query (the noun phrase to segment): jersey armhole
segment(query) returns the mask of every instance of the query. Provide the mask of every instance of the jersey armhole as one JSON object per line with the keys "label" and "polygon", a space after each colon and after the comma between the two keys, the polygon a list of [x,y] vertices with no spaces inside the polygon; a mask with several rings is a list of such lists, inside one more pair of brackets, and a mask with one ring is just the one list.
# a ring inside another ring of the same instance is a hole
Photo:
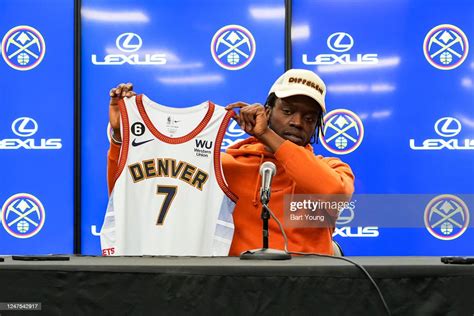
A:
{"label": "jersey armhole", "polygon": [[[114,187],[117,180],[121,174],[125,166],[127,159],[129,147],[129,130],[130,132],[128,114],[126,106],[124,101],[121,98],[118,102],[120,111],[121,121],[122,143],[119,160],[117,172],[115,176]],[[111,191],[113,191],[113,187]]]}
{"label": "jersey armhole", "polygon": [[216,178],[219,186],[226,195],[228,197],[235,203],[237,202],[238,198],[229,188],[224,176],[222,167],[221,156],[221,148],[222,142],[230,120],[235,114],[234,110],[229,110],[225,115],[223,121],[222,121],[217,134],[215,147],[214,148],[214,166]]}

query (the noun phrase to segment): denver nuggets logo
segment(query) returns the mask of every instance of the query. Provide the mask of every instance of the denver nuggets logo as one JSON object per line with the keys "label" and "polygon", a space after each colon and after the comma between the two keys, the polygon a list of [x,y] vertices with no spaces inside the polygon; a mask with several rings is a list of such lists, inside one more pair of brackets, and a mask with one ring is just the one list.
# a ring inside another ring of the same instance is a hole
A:
{"label": "denver nuggets logo", "polygon": [[237,25],[227,25],[218,30],[213,37],[211,44],[211,53],[216,63],[223,68],[229,70],[238,70],[247,66],[254,58],[256,50],[256,44],[252,34],[244,27]]}
{"label": "denver nuggets logo", "polygon": [[326,149],[332,153],[341,155],[351,153],[359,147],[364,137],[364,128],[361,119],[356,114],[351,111],[343,109],[337,109],[326,114],[324,118],[324,137],[320,134],[320,139],[321,143]]}
{"label": "denver nuggets logo", "polygon": [[424,41],[423,48],[425,57],[430,64],[434,67],[443,70],[450,70],[456,68],[462,64],[468,55],[469,46],[468,39],[461,29],[453,25],[443,24],[444,25],[439,25],[430,30],[426,36]]}
{"label": "denver nuggets logo", "polygon": [[17,70],[24,71],[31,70],[40,64],[45,54],[46,49],[45,42],[41,34],[35,29],[33,27],[22,25],[23,26],[18,26],[8,31],[4,37],[2,43],[2,55],[6,63],[11,67]]}
{"label": "denver nuggets logo", "polygon": [[17,238],[30,238],[37,234],[42,228],[44,224],[46,215],[42,204],[35,196],[25,193],[20,193],[12,196],[5,202],[2,208],[2,225],[9,234]]}
{"label": "denver nuggets logo", "polygon": [[457,238],[463,234],[469,225],[469,211],[463,200],[456,196],[452,195],[439,195],[431,200],[425,208],[424,217],[425,225],[430,234],[439,239],[444,240],[452,240]]}

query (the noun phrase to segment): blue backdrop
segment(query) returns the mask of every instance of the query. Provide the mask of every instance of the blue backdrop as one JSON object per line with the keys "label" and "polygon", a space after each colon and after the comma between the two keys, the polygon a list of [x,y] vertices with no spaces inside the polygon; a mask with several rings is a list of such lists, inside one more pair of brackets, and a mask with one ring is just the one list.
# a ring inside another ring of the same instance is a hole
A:
{"label": "blue backdrop", "polygon": [[20,7],[16,1],[2,1],[2,13],[0,23],[0,35],[2,39],[2,57],[0,61],[0,90],[2,94],[2,103],[0,119],[0,163],[2,167],[0,181],[0,202],[2,206],[2,224],[0,228],[0,254],[32,253],[73,253],[73,165],[74,101],[73,97],[74,81],[74,1],[41,1],[27,0],[22,2]]}
{"label": "blue backdrop", "polygon": [[[351,217],[369,216],[377,210],[344,210],[335,237],[342,245],[347,255],[472,255],[474,251],[472,225],[469,219],[473,192],[474,104],[474,59],[468,44],[474,32],[474,2],[466,0],[442,1],[413,1],[403,0],[371,1],[293,0],[292,44],[292,67],[315,70],[327,84],[327,107],[325,135],[314,148],[316,154],[335,156],[350,164],[356,176],[356,194],[398,194],[417,195],[426,199],[426,208],[413,213],[413,217],[427,218],[421,227],[351,226]],[[98,235],[107,203],[106,164],[109,89],[122,82],[133,82],[137,91],[162,104],[179,107],[191,106],[209,99],[221,105],[241,100],[249,103],[264,102],[271,84],[284,70],[284,1],[199,1],[102,1],[82,0],[81,76],[82,142],[80,147],[82,168],[82,253],[100,254]],[[73,222],[74,44],[74,1],[22,1],[21,11],[16,1],[6,0],[4,4],[0,28],[2,43],[0,66],[0,88],[3,93],[3,106],[0,117],[0,162],[3,167],[0,182],[0,254],[25,253],[71,253],[73,249]],[[223,147],[247,136],[233,122],[229,127]]]}
{"label": "blue backdrop", "polygon": [[[333,139],[314,150],[319,154],[337,156],[351,165],[356,176],[356,193],[385,194],[460,194],[473,192],[474,164],[474,107],[474,59],[468,49],[468,41],[474,33],[474,2],[466,0],[451,1],[447,7],[443,1],[357,1],[299,0],[293,2],[293,66],[315,70],[327,84],[327,103],[330,119],[326,121],[326,139]],[[362,235],[355,237],[336,236],[348,255],[417,255],[474,254],[473,231],[470,227],[462,236],[452,240],[446,240],[452,233],[445,232],[444,239],[435,238],[423,227],[411,229],[378,227],[378,237]],[[358,209],[354,216],[371,216]],[[424,210],[412,215],[422,218]],[[361,228],[351,227],[353,233]],[[363,134],[359,125],[363,126]]]}
{"label": "blue backdrop", "polygon": [[[223,105],[241,100],[249,103],[264,102],[271,84],[284,70],[284,1],[230,1],[223,5],[221,1],[191,1],[169,2],[133,1],[85,1],[82,10],[82,34],[83,38],[82,63],[82,113],[83,127],[82,140],[82,238],[83,252],[87,254],[99,254],[100,249],[98,233],[101,227],[107,203],[106,168],[106,153],[109,145],[107,137],[109,90],[122,82],[133,82],[137,93],[144,93],[154,101],[170,106],[183,107],[195,105],[209,99],[217,104]],[[225,146],[242,137],[241,130],[232,125],[224,142]],[[119,65],[96,64],[111,62],[124,63]],[[229,50],[232,45],[237,45],[240,51]],[[236,34],[236,38],[231,38],[232,30]]]}

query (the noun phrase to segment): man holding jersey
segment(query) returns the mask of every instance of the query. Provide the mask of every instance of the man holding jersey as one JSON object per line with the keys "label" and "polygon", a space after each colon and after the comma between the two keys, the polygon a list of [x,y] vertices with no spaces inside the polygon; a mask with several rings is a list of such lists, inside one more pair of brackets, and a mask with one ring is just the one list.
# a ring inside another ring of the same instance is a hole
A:
{"label": "man holding jersey", "polygon": [[[351,195],[354,190],[354,176],[349,166],[336,158],[330,158],[314,155],[311,143],[318,139],[326,109],[325,101],[326,87],[322,79],[310,70],[293,69],[286,72],[276,80],[271,88],[265,105],[239,102],[228,105],[226,109],[241,109],[235,118],[243,130],[251,136],[247,139],[231,146],[222,155],[222,166],[225,178],[229,188],[238,198],[233,214],[235,229],[229,255],[234,256],[244,251],[261,247],[262,233],[262,222],[260,216],[261,206],[259,197],[260,181],[259,168],[264,161],[271,161],[277,166],[277,172],[273,179],[270,206],[277,218],[284,223],[284,196],[296,194],[336,194]],[[329,225],[322,227],[284,227],[288,238],[288,250],[298,252],[314,252],[324,254],[333,254],[332,237],[334,228]],[[118,106],[118,99],[135,95],[132,84],[121,84],[110,91],[109,117],[113,133],[108,158],[108,177],[109,191],[113,186],[120,150],[120,116]],[[270,248],[284,249],[284,240],[276,221],[269,220]]]}

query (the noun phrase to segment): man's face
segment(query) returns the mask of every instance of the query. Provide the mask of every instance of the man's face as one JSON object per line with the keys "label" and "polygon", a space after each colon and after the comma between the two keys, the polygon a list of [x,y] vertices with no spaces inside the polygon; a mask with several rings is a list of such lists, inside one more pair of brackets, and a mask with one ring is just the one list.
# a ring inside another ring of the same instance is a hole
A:
{"label": "man's face", "polygon": [[277,99],[273,108],[268,107],[267,111],[270,117],[269,121],[271,129],[276,132],[279,136],[296,144],[302,146],[308,144],[315,130],[316,125],[321,109],[317,103],[312,98],[302,95],[297,95],[285,98],[277,98]]}

